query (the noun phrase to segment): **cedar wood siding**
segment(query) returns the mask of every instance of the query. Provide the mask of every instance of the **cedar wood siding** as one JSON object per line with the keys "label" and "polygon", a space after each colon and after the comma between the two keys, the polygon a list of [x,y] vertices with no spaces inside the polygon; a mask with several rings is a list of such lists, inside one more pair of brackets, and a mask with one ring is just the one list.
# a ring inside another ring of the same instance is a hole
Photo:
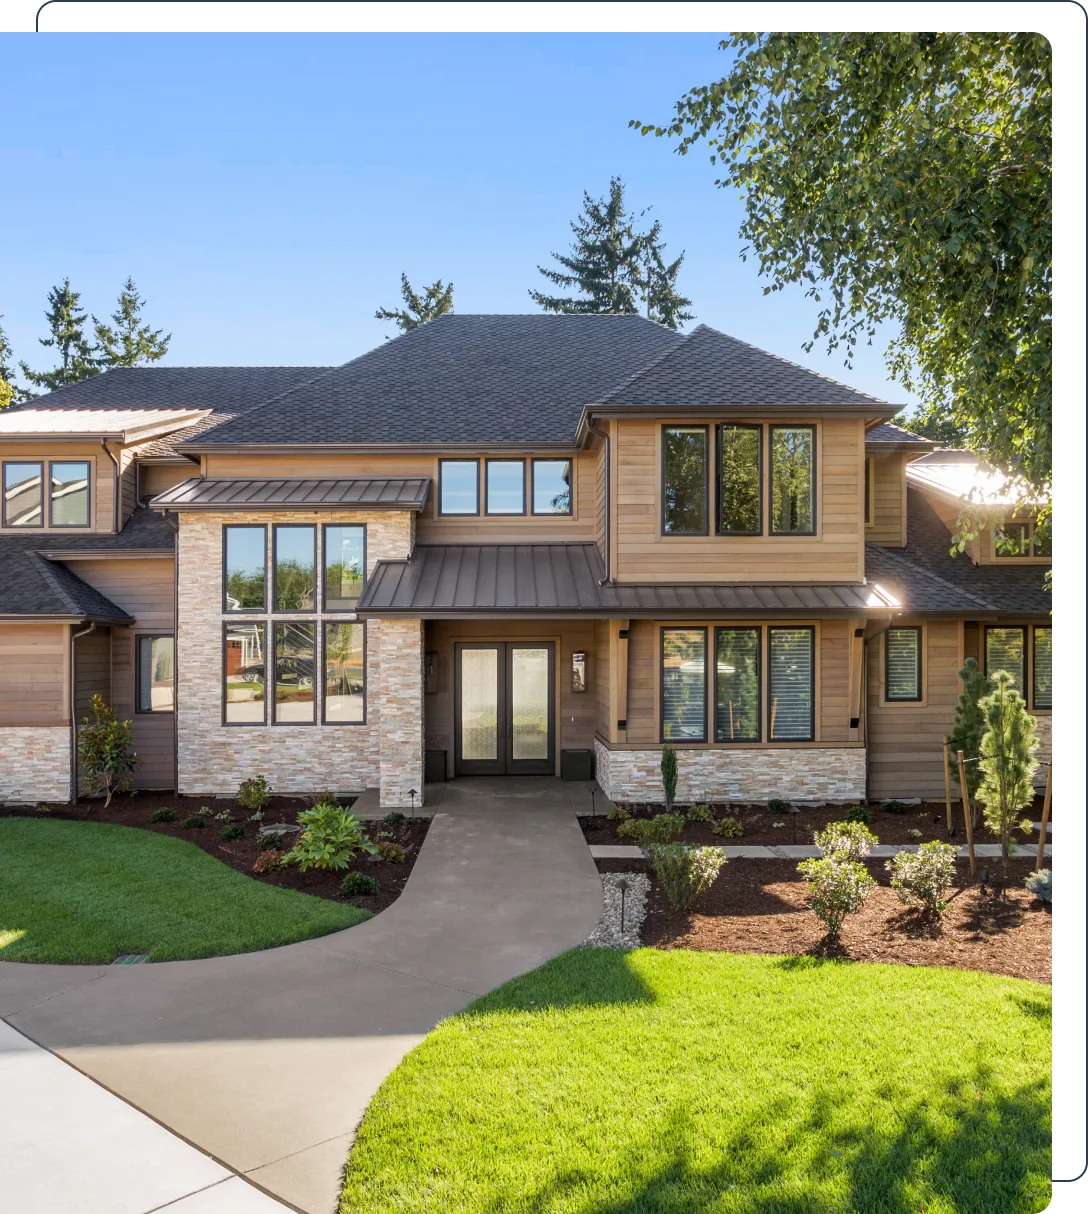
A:
{"label": "cedar wood siding", "polygon": [[0,727],[63,726],[70,720],[66,675],[69,630],[67,625],[49,622],[0,623]]}
{"label": "cedar wood siding", "polygon": [[145,502],[182,482],[199,474],[199,465],[186,461],[185,465],[172,463],[160,464],[141,463],[139,470],[139,496]]}
{"label": "cedar wood siding", "polygon": [[906,530],[906,465],[912,456],[901,453],[878,453],[868,453],[871,461],[872,493],[870,522],[865,529],[865,537],[867,541],[890,547],[905,547],[907,541]]}

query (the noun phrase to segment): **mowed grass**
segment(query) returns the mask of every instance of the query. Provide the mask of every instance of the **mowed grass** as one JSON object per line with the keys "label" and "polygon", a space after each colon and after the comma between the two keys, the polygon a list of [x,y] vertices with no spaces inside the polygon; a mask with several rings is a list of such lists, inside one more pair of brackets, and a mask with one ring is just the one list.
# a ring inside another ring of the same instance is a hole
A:
{"label": "mowed grass", "polygon": [[413,1211],[488,1214],[613,1214],[724,1212],[934,1214],[1018,1214],[1043,1210],[1050,1201],[1050,989],[1029,982],[964,971],[679,951],[575,950],[491,993],[441,1024],[387,1079],[367,1111],[349,1159],[340,1214]]}
{"label": "mowed grass", "polygon": [[264,885],[239,873],[185,841],[137,829],[101,823],[12,818],[0,820],[0,961],[110,963],[120,954],[147,954],[151,961],[189,959],[258,950],[314,937],[357,924],[370,917],[370,913],[297,892]]}

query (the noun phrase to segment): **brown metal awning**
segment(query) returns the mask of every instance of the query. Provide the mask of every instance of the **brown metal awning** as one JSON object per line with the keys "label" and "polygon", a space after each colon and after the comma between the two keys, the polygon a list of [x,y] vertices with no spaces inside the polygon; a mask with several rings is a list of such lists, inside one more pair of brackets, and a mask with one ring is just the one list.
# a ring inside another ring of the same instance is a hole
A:
{"label": "brown metal awning", "polygon": [[749,615],[853,615],[897,610],[896,601],[865,583],[833,584],[601,584],[605,570],[596,544],[543,544],[417,545],[409,560],[379,562],[356,608],[360,616],[445,618],[509,613],[524,616],[551,616],[575,613],[607,617],[655,617]]}
{"label": "brown metal awning", "polygon": [[431,483],[428,477],[400,478],[276,479],[268,478],[193,478],[186,480],[154,498],[149,504],[153,509],[181,511],[206,510],[301,510],[358,508],[372,510],[422,510]]}

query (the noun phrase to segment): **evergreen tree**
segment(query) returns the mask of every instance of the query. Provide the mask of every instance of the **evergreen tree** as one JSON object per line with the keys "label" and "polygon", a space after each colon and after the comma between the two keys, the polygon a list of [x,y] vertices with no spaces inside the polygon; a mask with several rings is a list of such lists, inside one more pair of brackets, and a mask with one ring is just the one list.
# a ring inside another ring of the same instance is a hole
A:
{"label": "evergreen tree", "polygon": [[156,361],[165,355],[172,335],[162,336],[162,330],[152,330],[149,325],[141,324],[141,312],[145,300],[141,298],[131,275],[124,283],[118,298],[118,309],[111,317],[116,328],[92,318],[98,343],[98,363],[100,367],[134,367]]}
{"label": "evergreen tree", "polygon": [[645,254],[645,265],[643,275],[643,298],[647,306],[647,317],[675,330],[680,328],[683,322],[695,318],[689,309],[692,300],[679,294],[676,287],[679,270],[684,259],[684,253],[670,263],[665,261],[664,252],[665,245],[661,238],[661,224],[658,219],[644,236]]}
{"label": "evergreen tree", "polygon": [[14,369],[8,362],[12,353],[10,344],[1,326],[0,329],[0,410],[19,400],[21,395],[14,382]]}
{"label": "evergreen tree", "polygon": [[[993,684],[981,671],[975,658],[969,656],[959,674],[963,689],[958,699],[953,726],[950,737],[948,762],[954,783],[958,780],[957,751],[962,751],[966,760],[978,759],[985,722],[979,702],[993,690]],[[969,761],[964,769],[969,796],[975,797],[981,776],[978,763]]]}
{"label": "evergreen tree", "polygon": [[[1034,753],[1037,745],[1035,718],[1028,714],[1024,700],[1012,685],[1012,678],[1005,670],[995,674],[994,689],[979,705],[986,727],[981,743],[981,772],[978,796],[983,805],[987,829],[1000,838],[1004,875],[1007,880],[1011,831],[1016,824],[1016,814],[1032,802],[1034,794],[1032,778],[1038,766]],[[1020,824],[1022,829],[1031,830],[1030,822],[1025,820]]]}
{"label": "evergreen tree", "polygon": [[35,386],[51,391],[90,377],[99,371],[93,349],[83,332],[87,314],[79,311],[80,293],[71,290],[69,278],[65,278],[63,286],[53,288],[48,297],[49,310],[45,313],[52,337],[38,340],[46,348],[55,348],[60,357],[60,366],[48,371],[33,371],[24,361],[20,361],[20,366],[27,380]]}
{"label": "evergreen tree", "polygon": [[404,333],[440,316],[453,312],[453,283],[444,284],[440,279],[426,289],[422,297],[414,291],[406,275],[401,273],[401,293],[406,307],[397,311],[379,307],[375,314],[376,319],[393,321]]}

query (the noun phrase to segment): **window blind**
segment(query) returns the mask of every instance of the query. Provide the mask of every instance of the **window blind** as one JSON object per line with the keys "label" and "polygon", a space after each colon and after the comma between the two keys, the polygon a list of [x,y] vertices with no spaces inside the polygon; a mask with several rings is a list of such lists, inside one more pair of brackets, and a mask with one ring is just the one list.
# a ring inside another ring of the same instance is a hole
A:
{"label": "window blind", "polygon": [[715,735],[718,742],[751,742],[760,740],[760,628],[718,628],[716,632],[716,692]]}
{"label": "window blind", "polygon": [[1052,629],[1048,626],[1035,626],[1033,634],[1033,708],[1052,708],[1052,654],[1051,645]]}
{"label": "window blind", "polygon": [[1025,651],[1025,630],[1021,627],[1007,627],[987,626],[985,633],[985,673],[991,677],[999,671],[1007,671],[1012,678],[1012,686],[1023,696],[1025,689],[1024,671]]}
{"label": "window blind", "polygon": [[770,628],[769,633],[769,735],[771,740],[813,740],[814,727],[814,630],[810,628]]}
{"label": "window blind", "polygon": [[885,635],[885,698],[889,701],[919,701],[922,695],[921,678],[921,628],[917,627],[890,628]]}
{"label": "window blind", "polygon": [[662,737],[664,741],[706,741],[706,628],[664,629],[662,633]]}

